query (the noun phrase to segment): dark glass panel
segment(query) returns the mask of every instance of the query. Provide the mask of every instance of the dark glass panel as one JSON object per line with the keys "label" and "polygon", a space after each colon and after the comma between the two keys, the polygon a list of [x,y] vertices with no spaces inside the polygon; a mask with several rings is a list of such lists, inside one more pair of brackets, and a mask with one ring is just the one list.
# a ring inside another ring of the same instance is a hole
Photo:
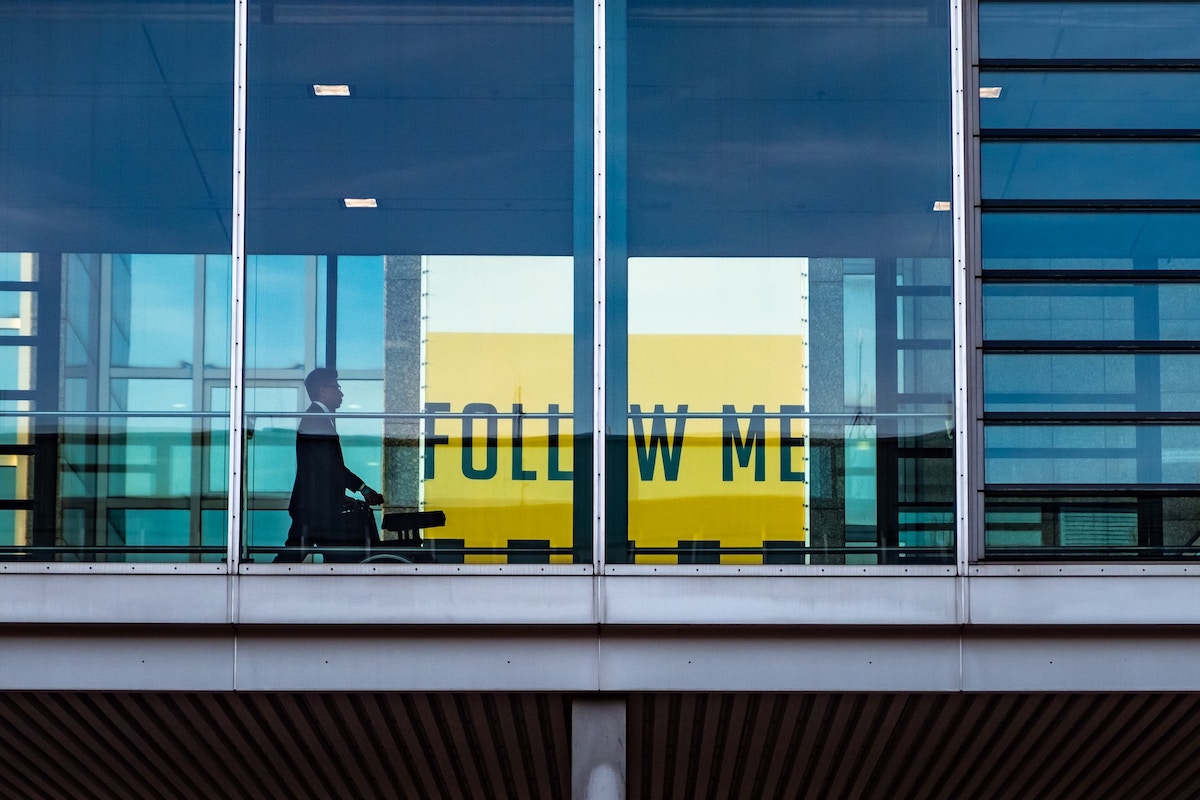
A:
{"label": "dark glass panel", "polygon": [[984,59],[1131,59],[1200,58],[1200,39],[1194,34],[1200,27],[1200,4],[1179,2],[1077,2],[1070,0],[1055,2],[985,2],[979,6],[980,57]]}
{"label": "dark glass panel", "polygon": [[984,338],[994,340],[1130,340],[1151,341],[1200,340],[1200,285],[1192,284],[1163,286],[1151,284],[1064,283],[1060,284],[989,284],[983,288]]}
{"label": "dark glass panel", "polygon": [[948,24],[944,2],[901,0],[883,5],[856,0],[812,3],[757,2],[698,5],[680,0],[634,0],[628,3],[628,243],[631,256],[947,256],[950,248],[950,216],[931,210],[950,193]]}
{"label": "dark glass panel", "polygon": [[997,559],[1062,559],[1196,556],[1200,540],[1200,496],[1130,494],[1122,496],[1057,496],[1052,494],[1031,496],[986,496],[985,501],[985,557]]}
{"label": "dark glass panel", "polygon": [[[570,1],[448,4],[431,13],[429,3],[406,1],[383,4],[333,3],[315,4],[301,0],[250,2],[247,250],[259,254],[567,254],[572,250],[573,5]],[[350,96],[315,96],[313,84],[348,84]],[[375,198],[378,208],[344,208],[343,198]]]}
{"label": "dark glass panel", "polygon": [[984,200],[1020,199],[1073,200],[1114,199],[1130,200],[1149,199],[1194,200],[1200,193],[1200,142],[1069,142],[984,142],[981,146],[982,193]]}
{"label": "dark glass panel", "polygon": [[0,250],[40,252],[148,252],[181,253],[229,252],[232,209],[232,110],[233,8],[230,3],[190,0],[156,3],[85,3],[72,0],[1,0],[0,5],[0,96],[4,104],[0,161]]}
{"label": "dark glass panel", "polygon": [[1200,107],[1193,100],[1200,92],[1200,73],[1190,72],[1161,73],[1113,72],[984,72],[980,74],[980,86],[1001,88],[1000,98],[980,98],[981,127],[985,129],[1177,129],[1200,128]]}
{"label": "dark glass panel", "polygon": [[1053,270],[1115,270],[1150,269],[1166,270],[1200,269],[1200,213],[1123,212],[1111,213],[984,213],[982,217],[983,264],[985,269]]}

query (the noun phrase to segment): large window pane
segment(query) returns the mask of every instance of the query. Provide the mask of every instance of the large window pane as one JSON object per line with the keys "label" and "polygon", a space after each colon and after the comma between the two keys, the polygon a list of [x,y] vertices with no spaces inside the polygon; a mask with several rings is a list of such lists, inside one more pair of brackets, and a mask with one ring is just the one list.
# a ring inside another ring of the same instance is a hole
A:
{"label": "large window pane", "polygon": [[231,230],[233,6],[189,0],[154,3],[0,2],[0,138],[0,274],[19,285],[0,298],[0,373],[5,376],[0,464],[19,451],[33,456],[17,462],[0,491],[6,504],[20,507],[0,557],[30,559],[200,561],[224,556],[224,529],[201,523],[203,514],[223,513],[225,488],[202,482],[216,459],[227,473],[223,419],[205,402],[215,387],[227,386]]}
{"label": "large window pane", "polygon": [[[478,563],[590,561],[590,529],[575,522],[576,286],[591,289],[591,258],[574,259],[574,4],[449,5],[430,15],[427,3],[315,7],[301,2],[250,3],[247,280],[248,559],[360,560],[368,554],[336,548],[341,524],[330,509],[365,484],[386,498],[374,517],[385,529],[374,557]],[[304,384],[317,368],[335,370],[343,397],[336,413],[336,450],[354,477],[318,487],[327,500],[315,512],[307,436],[331,419]],[[415,552],[396,536],[395,515],[441,512],[445,521],[420,526],[427,544]],[[344,84],[335,97],[313,85]],[[580,365],[590,384],[591,363]]]}
{"label": "large window pane", "polygon": [[[937,210],[950,193],[948,31],[941,3],[905,2],[893,4],[760,2],[699,7],[683,3],[637,0],[628,3],[627,38],[610,48],[610,75],[628,76],[609,110],[628,125],[628,183],[610,191],[609,295],[608,561],[637,563],[881,563],[901,558],[948,559],[953,551],[952,459],[947,426],[951,394],[950,216]],[[609,170],[626,175],[619,160]]]}

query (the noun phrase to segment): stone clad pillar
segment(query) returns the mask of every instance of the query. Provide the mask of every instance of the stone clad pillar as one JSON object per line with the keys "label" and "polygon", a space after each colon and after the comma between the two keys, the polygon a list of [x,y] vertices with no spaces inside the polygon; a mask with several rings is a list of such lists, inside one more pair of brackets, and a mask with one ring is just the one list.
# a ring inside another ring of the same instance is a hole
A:
{"label": "stone clad pillar", "polygon": [[[420,256],[385,256],[384,296],[383,305],[385,317],[384,368],[384,410],[390,413],[420,413],[422,280]],[[383,491],[389,511],[412,511],[418,509],[420,493],[419,418],[387,419],[384,424],[383,461]]]}

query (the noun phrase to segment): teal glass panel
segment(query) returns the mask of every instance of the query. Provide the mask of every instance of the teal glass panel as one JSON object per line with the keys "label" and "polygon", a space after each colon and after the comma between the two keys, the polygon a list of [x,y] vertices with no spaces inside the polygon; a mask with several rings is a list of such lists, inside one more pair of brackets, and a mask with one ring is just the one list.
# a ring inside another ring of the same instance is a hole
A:
{"label": "teal glass panel", "polygon": [[979,5],[980,57],[984,59],[1200,59],[1200,42],[1194,34],[1200,26],[1200,5],[1183,2],[1078,2],[1071,0],[1051,2],[984,2]]}
{"label": "teal glass panel", "polygon": [[1200,142],[984,142],[981,146],[982,193],[984,200],[1081,200],[1184,200],[1196,198],[1200,181]]}
{"label": "teal glass panel", "polygon": [[1159,212],[1049,213],[986,213],[982,214],[983,269],[1038,270],[1122,270],[1143,269],[1162,270],[1200,270],[1200,214]]}
{"label": "teal glass panel", "polygon": [[382,256],[342,256],[337,261],[337,365],[341,370],[380,370],[384,362],[385,336],[384,282],[385,260]]}
{"label": "teal glass panel", "polygon": [[1193,72],[1048,72],[1012,71],[996,72],[984,70],[980,72],[979,85],[1000,90],[1000,97],[980,97],[980,126],[985,129],[1179,129],[1200,128],[1200,109],[1192,100],[1200,91],[1200,74]]}
{"label": "teal glass panel", "polygon": [[1146,284],[1065,283],[1061,284],[988,284],[983,287],[984,338],[992,340],[1045,340],[1049,341],[1100,340],[1174,341],[1183,340],[1200,340],[1200,284],[1161,285]]}
{"label": "teal glass panel", "polygon": [[1200,356],[1180,354],[989,354],[984,356],[984,411],[1021,412],[1049,411],[1054,412],[1081,411],[1128,412],[1193,411],[1200,393]]}
{"label": "teal glass panel", "polygon": [[1200,427],[1188,425],[1067,425],[1024,423],[1020,425],[990,425],[985,427],[985,482],[990,485],[1075,485],[1200,484]]}

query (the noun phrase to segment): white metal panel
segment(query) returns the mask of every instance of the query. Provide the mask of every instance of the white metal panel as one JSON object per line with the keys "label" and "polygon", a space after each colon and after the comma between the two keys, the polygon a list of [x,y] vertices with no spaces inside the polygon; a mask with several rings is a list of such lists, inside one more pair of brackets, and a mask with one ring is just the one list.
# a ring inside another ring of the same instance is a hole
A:
{"label": "white metal panel", "polygon": [[867,632],[821,636],[763,630],[742,634],[686,635],[670,632],[603,636],[600,651],[600,687],[607,691],[802,691],[959,691],[959,636],[951,632],[940,634],[914,631],[910,634]]}
{"label": "white metal panel", "polygon": [[62,631],[13,632],[0,635],[0,690],[109,691],[227,691],[233,688],[234,662],[234,643],[231,635],[214,634],[175,636],[155,625],[133,633]]}
{"label": "white metal panel", "polygon": [[236,689],[243,691],[564,691],[597,691],[598,685],[595,633],[558,630],[551,635],[535,636],[519,632],[507,633],[398,630],[328,633],[308,631],[251,632],[238,635]]}
{"label": "white metal panel", "polygon": [[0,576],[0,623],[71,623],[132,624],[163,623],[222,624],[229,621],[229,576],[222,574],[205,575],[187,574],[12,574]]}
{"label": "white metal panel", "polygon": [[654,576],[607,576],[602,583],[603,623],[614,624],[669,625],[682,624],[737,625],[958,625],[958,579],[954,577],[872,577],[732,577],[658,575]]}
{"label": "white metal panel", "polygon": [[1117,629],[1110,632],[1094,631],[1073,631],[982,636],[968,635],[963,639],[962,690],[996,692],[1200,691],[1200,636],[1190,632],[1164,633]]}
{"label": "white metal panel", "polygon": [[1195,576],[1146,574],[1141,575],[1012,576],[971,577],[969,620],[975,625],[1200,625],[1200,584]]}
{"label": "white metal panel", "polygon": [[433,575],[297,575],[266,574],[240,576],[238,619],[245,624],[469,624],[571,625],[594,624],[596,619],[593,576]]}

